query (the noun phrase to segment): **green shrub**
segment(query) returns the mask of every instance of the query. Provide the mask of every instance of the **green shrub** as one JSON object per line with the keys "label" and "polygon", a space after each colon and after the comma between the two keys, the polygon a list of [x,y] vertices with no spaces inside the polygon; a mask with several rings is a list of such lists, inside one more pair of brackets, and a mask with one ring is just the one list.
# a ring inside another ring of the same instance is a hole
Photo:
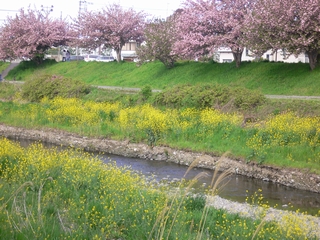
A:
{"label": "green shrub", "polygon": [[185,107],[206,108],[211,107],[218,108],[222,108],[223,106],[230,105],[234,108],[239,109],[246,110],[254,108],[264,103],[266,99],[264,95],[257,91],[253,91],[243,88],[238,88],[234,89],[224,85],[212,84],[194,85],[188,84],[183,85],[178,85],[170,89],[164,91],[160,93],[155,96],[155,104],[170,107]]}
{"label": "green shrub", "polygon": [[257,91],[250,90],[243,88],[236,88],[231,91],[232,92],[232,96],[234,96],[234,103],[237,109],[246,110],[254,108],[261,105],[266,102],[266,98],[261,92]]}
{"label": "green shrub", "polygon": [[140,93],[143,99],[144,100],[150,99],[148,98],[152,96],[152,89],[150,85],[148,85],[142,88]]}
{"label": "green shrub", "polygon": [[68,78],[65,78],[61,76],[49,75],[43,75],[26,82],[24,83],[22,90],[22,97],[27,100],[33,102],[39,102],[42,98],[46,97],[52,99],[58,96],[68,98],[74,97],[79,98],[84,96],[90,92],[90,86],[81,81]]}
{"label": "green shrub", "polygon": [[5,82],[0,82],[0,97],[1,99],[12,100],[15,96],[15,95],[19,90],[22,87],[18,85],[20,84],[13,84]]}

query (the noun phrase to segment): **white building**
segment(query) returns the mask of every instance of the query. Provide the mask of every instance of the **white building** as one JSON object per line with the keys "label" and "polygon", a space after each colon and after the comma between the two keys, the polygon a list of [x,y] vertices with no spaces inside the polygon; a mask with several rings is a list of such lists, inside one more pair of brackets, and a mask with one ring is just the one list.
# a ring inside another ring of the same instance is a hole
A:
{"label": "white building", "polygon": [[[269,50],[260,57],[264,60],[279,62],[296,63],[300,62],[305,63],[309,63],[309,59],[307,55],[305,53],[301,54],[300,54],[296,57],[293,55],[287,55],[286,51],[281,50],[277,50],[277,51],[273,53],[271,52],[273,51]],[[217,51],[214,56],[214,60],[221,63],[226,62],[232,62],[234,59],[233,55],[230,48],[220,47]],[[245,48],[242,54],[242,61],[252,61],[256,60],[256,58],[253,53],[249,50]]]}
{"label": "white building", "polygon": [[[132,40],[128,42],[122,47],[121,54],[121,60],[126,61],[135,61],[135,60],[137,57],[136,52],[136,48],[140,46],[140,44],[133,40]],[[111,54],[115,59],[117,59],[117,55],[115,50],[112,49]]]}

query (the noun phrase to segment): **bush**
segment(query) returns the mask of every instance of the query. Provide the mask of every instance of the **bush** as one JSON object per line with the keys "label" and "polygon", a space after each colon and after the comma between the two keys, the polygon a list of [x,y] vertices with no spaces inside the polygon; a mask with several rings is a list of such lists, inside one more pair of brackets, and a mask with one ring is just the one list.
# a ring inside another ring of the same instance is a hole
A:
{"label": "bush", "polygon": [[12,100],[14,99],[15,95],[19,90],[22,87],[18,85],[20,84],[13,84],[5,82],[0,82],[0,97],[1,99]]}
{"label": "bush", "polygon": [[234,96],[234,104],[236,108],[243,110],[249,110],[258,106],[262,105],[266,101],[266,97],[261,93],[262,92],[250,90],[243,88],[236,88],[231,91],[233,93],[230,95]]}
{"label": "bush", "polygon": [[207,108],[222,108],[227,105],[231,105],[231,107],[238,109],[244,110],[248,110],[256,107],[261,105],[266,100],[265,96],[261,93],[257,91],[253,91],[243,88],[239,88],[233,89],[227,86],[215,84],[193,85],[188,84],[184,85],[178,85],[168,90],[166,90],[156,95],[155,100],[155,104],[170,107],[184,107]]}
{"label": "bush", "polygon": [[152,91],[151,86],[147,85],[149,86],[146,86],[142,88],[140,93],[144,101],[148,99],[152,96]]}
{"label": "bush", "polygon": [[80,98],[84,96],[90,92],[90,86],[81,81],[68,78],[65,78],[61,76],[49,75],[43,75],[32,80],[28,81],[23,85],[22,92],[22,97],[27,100],[33,102],[38,102],[45,97],[52,99],[59,96],[66,98],[74,98],[72,97]]}

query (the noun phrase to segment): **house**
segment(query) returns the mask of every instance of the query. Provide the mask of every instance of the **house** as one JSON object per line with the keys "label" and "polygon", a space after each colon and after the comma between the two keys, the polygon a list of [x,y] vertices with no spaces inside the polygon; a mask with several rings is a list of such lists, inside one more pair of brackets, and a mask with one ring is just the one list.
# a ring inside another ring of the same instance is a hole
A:
{"label": "house", "polygon": [[[141,44],[135,41],[136,40],[132,40],[128,42],[122,47],[121,54],[121,60],[126,61],[135,61],[136,57],[137,59],[136,51],[137,47],[141,46],[139,45]],[[111,55],[117,58],[117,55],[115,51],[113,50],[112,49]]]}
{"label": "house", "polygon": [[[298,55],[297,57],[293,55],[288,55],[283,49],[279,49],[273,53],[271,49],[266,52],[261,56],[262,60],[266,60],[278,62],[296,63],[300,62],[305,63],[309,63],[309,59],[307,55],[304,53]],[[232,52],[230,48],[226,47],[221,47],[219,48],[218,48],[214,55],[214,60],[221,63],[226,62],[231,62],[234,60]],[[256,58],[252,52],[249,49],[245,48],[242,54],[242,61],[252,61],[256,60]]]}
{"label": "house", "polygon": [[124,61],[133,61],[137,58],[136,51],[137,47],[141,46],[139,45],[141,44],[133,40],[131,40],[123,46],[121,53],[122,57]]}

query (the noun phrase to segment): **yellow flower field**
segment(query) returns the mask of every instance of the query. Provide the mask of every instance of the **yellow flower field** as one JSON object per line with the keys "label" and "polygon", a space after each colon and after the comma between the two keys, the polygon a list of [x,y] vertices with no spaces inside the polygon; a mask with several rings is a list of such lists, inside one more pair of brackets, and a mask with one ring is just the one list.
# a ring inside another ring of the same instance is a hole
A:
{"label": "yellow flower field", "polygon": [[315,163],[320,163],[320,117],[300,117],[291,112],[287,112],[276,115],[271,115],[267,120],[254,122],[243,127],[243,116],[235,113],[231,114],[222,112],[218,110],[209,108],[203,109],[186,108],[182,109],[166,109],[162,110],[148,104],[132,106],[126,106],[118,102],[116,103],[85,101],[74,98],[57,98],[52,100],[45,99],[39,104],[15,104],[10,113],[1,113],[0,118],[4,119],[8,117],[11,124],[28,126],[45,126],[63,129],[91,136],[106,136],[118,139],[128,139],[135,142],[144,142],[152,146],[159,144],[172,145],[176,147],[188,147],[197,151],[209,151],[222,154],[228,151],[237,156],[260,162],[269,162],[273,164],[306,168],[316,167],[315,171],[320,171],[319,165],[309,165]]}
{"label": "yellow flower field", "polygon": [[[166,194],[169,188],[157,189],[143,178],[127,167],[117,168],[114,162],[104,163],[92,155],[76,149],[58,150],[54,148],[46,149],[39,143],[24,148],[2,137],[0,144],[0,239],[132,239],[191,239],[232,239],[235,235],[237,239],[264,239],[310,239],[309,231],[315,227],[307,223],[308,218],[297,218],[293,215],[285,215],[280,224],[273,222],[261,222],[264,214],[260,215],[261,219],[253,220],[229,214],[221,210],[206,207],[204,202],[186,196],[185,188],[176,188],[174,196]],[[257,199],[262,202],[261,194]],[[310,228],[304,228],[306,223]]]}

